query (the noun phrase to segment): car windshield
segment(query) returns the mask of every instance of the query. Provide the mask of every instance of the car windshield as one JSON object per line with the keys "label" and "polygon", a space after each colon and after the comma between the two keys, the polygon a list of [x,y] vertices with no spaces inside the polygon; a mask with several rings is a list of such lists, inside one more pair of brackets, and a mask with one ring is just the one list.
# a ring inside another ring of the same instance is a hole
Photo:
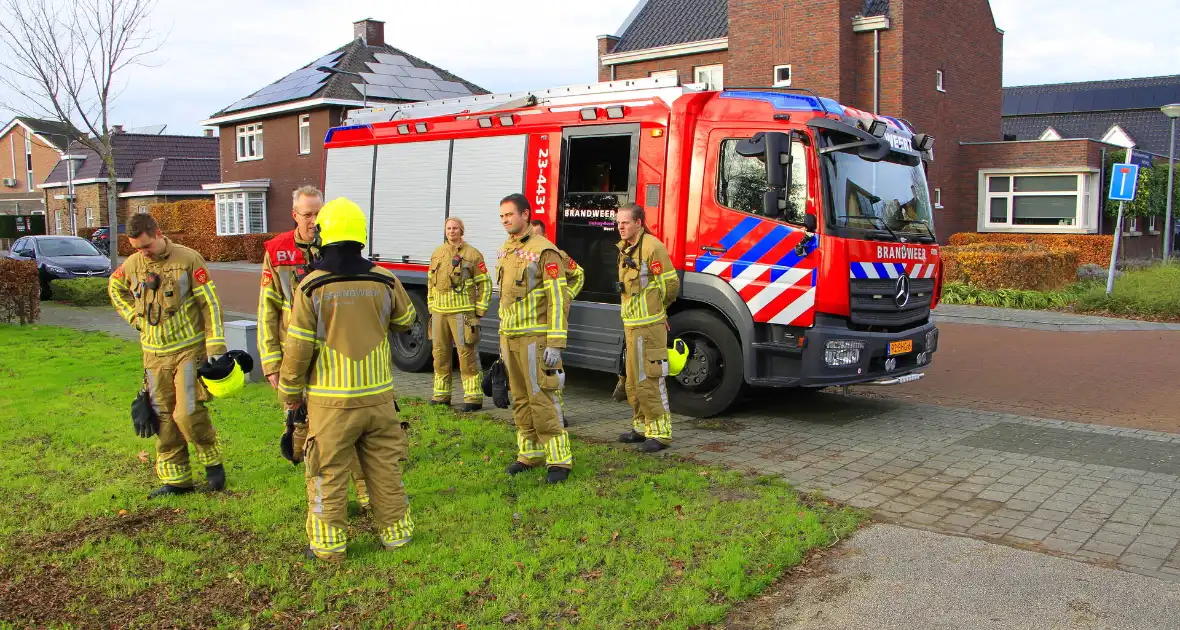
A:
{"label": "car windshield", "polygon": [[53,238],[49,239],[40,239],[37,244],[40,255],[49,257],[70,256],[98,256],[102,255],[87,241],[80,238]]}
{"label": "car windshield", "polygon": [[919,234],[933,238],[932,212],[925,173],[917,158],[891,152],[884,161],[874,162],[864,159],[853,153],[834,151],[824,155],[822,161],[825,173],[833,198],[832,217],[837,226],[887,232]]}

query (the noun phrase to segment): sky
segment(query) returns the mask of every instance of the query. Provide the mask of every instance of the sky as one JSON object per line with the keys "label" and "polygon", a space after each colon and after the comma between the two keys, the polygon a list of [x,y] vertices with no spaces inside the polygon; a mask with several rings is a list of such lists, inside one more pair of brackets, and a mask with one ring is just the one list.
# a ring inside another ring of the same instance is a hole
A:
{"label": "sky", "polygon": [[[635,5],[635,0],[597,0],[591,3],[544,0],[516,0],[509,4],[464,0],[412,4],[358,0],[340,4],[305,0],[159,0],[150,25],[163,44],[150,59],[151,66],[128,68],[112,117],[127,128],[166,123],[168,133],[201,134],[200,120],[351,40],[353,21],[369,17],[385,21],[386,42],[494,92],[573,84],[596,80],[596,35],[615,33]],[[1180,22],[1180,4],[1172,0],[1142,0],[1125,3],[1127,14],[1116,22],[1136,26],[1132,36],[1109,29],[1110,3],[1105,0],[990,0],[997,26],[1004,31],[1004,86],[1180,74],[1180,39],[1175,36],[1174,25]],[[0,87],[0,104],[18,97]],[[0,123],[13,115],[0,106]]]}

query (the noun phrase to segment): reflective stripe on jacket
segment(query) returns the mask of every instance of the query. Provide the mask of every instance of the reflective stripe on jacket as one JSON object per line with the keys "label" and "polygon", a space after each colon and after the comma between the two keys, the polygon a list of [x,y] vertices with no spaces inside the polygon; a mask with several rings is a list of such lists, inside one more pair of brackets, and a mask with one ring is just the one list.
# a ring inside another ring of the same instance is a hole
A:
{"label": "reflective stripe on jacket", "polygon": [[624,326],[628,327],[645,325],[665,321],[667,308],[675,299],[678,294],[680,282],[665,246],[653,235],[643,229],[635,245],[628,245],[626,241],[620,241],[617,246],[620,251],[618,262],[618,274],[623,286],[621,313]]}

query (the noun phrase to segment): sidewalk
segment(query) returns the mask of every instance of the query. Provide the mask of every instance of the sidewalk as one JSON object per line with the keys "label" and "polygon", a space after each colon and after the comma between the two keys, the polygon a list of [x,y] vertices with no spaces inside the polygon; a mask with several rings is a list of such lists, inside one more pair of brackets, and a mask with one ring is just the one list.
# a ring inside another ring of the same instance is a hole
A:
{"label": "sidewalk", "polygon": [[1083,315],[1050,311],[1040,311],[993,307],[943,304],[933,311],[933,317],[936,322],[998,326],[1002,327],[1071,332],[1118,331],[1180,331],[1180,324],[1148,322],[1126,319]]}

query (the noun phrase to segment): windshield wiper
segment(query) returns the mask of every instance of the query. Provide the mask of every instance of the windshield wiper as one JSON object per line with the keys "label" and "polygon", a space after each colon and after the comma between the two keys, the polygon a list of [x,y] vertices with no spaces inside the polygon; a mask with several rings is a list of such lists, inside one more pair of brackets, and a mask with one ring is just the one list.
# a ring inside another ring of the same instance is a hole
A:
{"label": "windshield wiper", "polygon": [[859,218],[868,219],[876,222],[896,240],[900,240],[898,236],[887,224],[882,218],[874,215],[854,214],[845,215],[845,219],[852,218]]}
{"label": "windshield wiper", "polygon": [[926,220],[920,219],[915,219],[913,220],[902,220],[898,222],[904,225],[908,225],[917,224],[921,225],[925,228],[928,233],[929,237],[933,242],[936,238],[929,224]]}

